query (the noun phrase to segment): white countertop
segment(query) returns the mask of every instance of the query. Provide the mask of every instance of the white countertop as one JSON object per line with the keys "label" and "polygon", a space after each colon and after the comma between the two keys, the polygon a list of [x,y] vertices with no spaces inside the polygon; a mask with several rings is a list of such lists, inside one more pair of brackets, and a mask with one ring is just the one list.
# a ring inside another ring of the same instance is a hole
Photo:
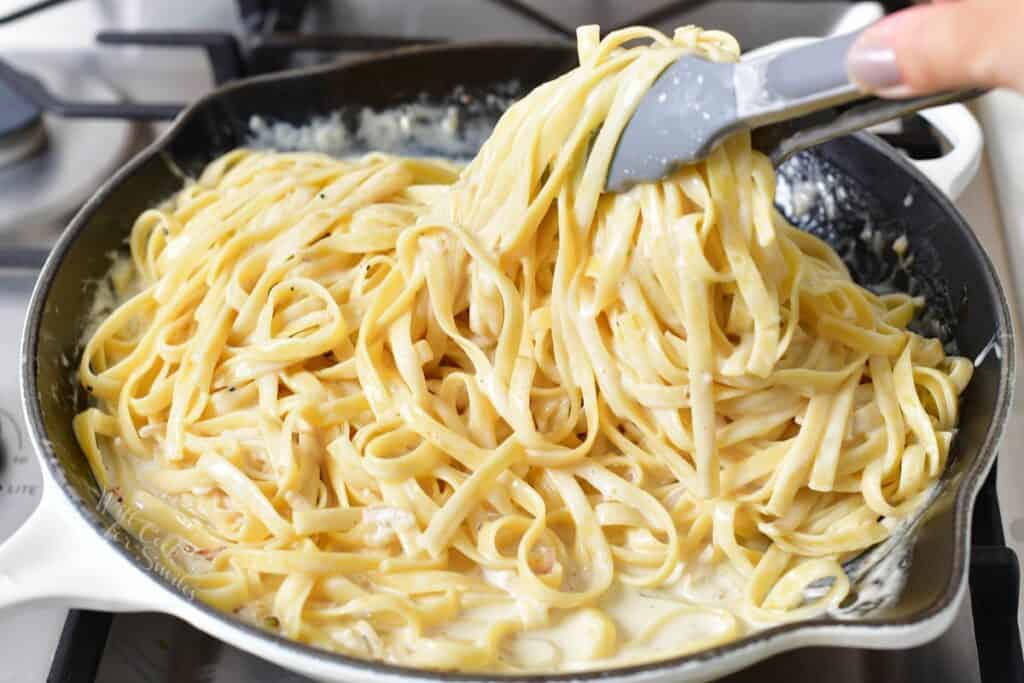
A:
{"label": "white countertop", "polygon": [[[1024,337],[1021,333],[1021,304],[1024,299],[1024,96],[1002,91],[988,94],[973,107],[985,131],[986,143],[985,160],[975,180],[962,195],[958,204],[989,254],[1005,287],[1016,329],[1018,379],[1024,372]],[[1020,559],[1024,559],[1024,456],[1016,447],[1024,442],[1024,403],[1018,394],[999,453],[997,485],[1006,541]],[[1018,622],[1024,624],[1024,606],[1018,604]],[[1018,382],[1018,391],[1024,389]]]}

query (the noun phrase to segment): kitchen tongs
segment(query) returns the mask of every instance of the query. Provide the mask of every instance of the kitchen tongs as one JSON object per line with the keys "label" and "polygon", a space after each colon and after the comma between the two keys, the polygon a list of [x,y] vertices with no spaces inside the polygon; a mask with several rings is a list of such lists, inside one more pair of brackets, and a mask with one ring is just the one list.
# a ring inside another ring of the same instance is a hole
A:
{"label": "kitchen tongs", "polygon": [[715,63],[696,56],[683,56],[664,70],[640,102],[620,138],[608,172],[605,189],[614,192],[623,191],[636,183],[654,181],[669,175],[677,166],[705,159],[727,135],[745,129],[752,130],[753,147],[769,155],[776,166],[796,152],[858,130],[908,115],[921,109],[975,97],[983,91],[966,90],[898,100],[885,100],[866,95],[847,77],[846,56],[860,31],[810,42],[779,52],[752,55],[736,63]]}

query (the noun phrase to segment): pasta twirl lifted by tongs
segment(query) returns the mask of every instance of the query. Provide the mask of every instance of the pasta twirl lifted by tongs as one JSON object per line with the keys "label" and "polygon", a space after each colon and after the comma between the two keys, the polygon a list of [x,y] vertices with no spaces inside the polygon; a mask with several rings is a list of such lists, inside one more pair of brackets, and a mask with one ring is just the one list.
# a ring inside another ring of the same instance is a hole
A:
{"label": "pasta twirl lifted by tongs", "polygon": [[96,402],[76,418],[75,430],[99,483],[119,498],[122,523],[157,544],[163,560],[207,601],[321,648],[422,667],[496,670],[593,668],[670,656],[725,642],[762,625],[817,614],[841,602],[850,586],[840,563],[887,537],[894,522],[913,512],[943,470],[971,364],[905,328],[922,302],[901,294],[875,295],[853,283],[841,260],[825,243],[790,226],[773,208],[774,170],[744,134],[667,180],[614,196],[601,193],[609,159],[637,100],[668,62],[693,49],[715,60],[736,60],[739,48],[729,35],[686,27],[669,37],[644,27],[616,31],[603,39],[591,26],[579,31],[580,67],[538,88],[509,109],[475,160],[462,171],[446,162],[373,155],[354,160],[238,149],[217,160],[164,206],[141,214],[131,234],[131,264],[117,271],[133,292],[103,320],[86,345],[80,373]]}

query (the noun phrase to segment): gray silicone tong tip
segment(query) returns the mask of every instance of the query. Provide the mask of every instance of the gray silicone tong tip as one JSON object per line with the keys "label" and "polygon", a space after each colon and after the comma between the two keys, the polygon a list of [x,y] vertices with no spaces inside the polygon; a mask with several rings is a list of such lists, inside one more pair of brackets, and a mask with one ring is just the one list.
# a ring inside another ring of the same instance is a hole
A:
{"label": "gray silicone tong tip", "polygon": [[796,152],[869,126],[906,116],[918,110],[976,96],[980,91],[960,91],[900,100],[883,100],[865,95],[847,78],[846,54],[860,32],[812,42],[792,49],[731,63],[715,63],[696,56],[683,56],[663,71],[643,98],[621,135],[607,175],[606,191],[622,192],[636,183],[658,181],[680,166],[705,159],[730,133],[751,129],[754,147],[769,155],[777,165]]}
{"label": "gray silicone tong tip", "polygon": [[615,192],[623,190],[637,183],[655,181],[670,174],[677,165],[706,158],[718,142],[742,126],[738,118],[732,64],[715,63],[697,57],[685,56],[673,63],[664,71],[641,101],[620,137],[607,177],[606,189]]}

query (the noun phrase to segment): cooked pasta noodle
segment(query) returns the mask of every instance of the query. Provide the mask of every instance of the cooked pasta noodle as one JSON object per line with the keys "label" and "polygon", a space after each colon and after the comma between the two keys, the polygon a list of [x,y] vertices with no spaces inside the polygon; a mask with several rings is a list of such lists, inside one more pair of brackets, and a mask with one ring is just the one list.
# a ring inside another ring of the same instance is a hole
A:
{"label": "cooked pasta noodle", "polygon": [[919,505],[944,468],[971,364],[906,329],[922,301],[903,294],[875,295],[854,283],[840,259],[824,242],[789,225],[773,208],[774,172],[745,134],[735,135],[703,162],[619,195],[603,194],[603,180],[620,133],[639,99],[664,67],[689,50],[719,61],[738,58],[732,37],[687,26],[669,37],[647,28],[621,29],[600,40],[595,26],[579,30],[579,68],[539,87],[508,110],[477,157],[463,170],[446,162],[372,154],[353,160],[239,149],[216,160],[165,205],[141,214],[130,235],[131,264],[114,283],[129,293],[85,344],[79,378],[96,400],[75,419],[75,431],[99,484],[121,500],[128,528],[155,530],[161,556],[204,600],[300,641],[348,654],[426,668],[500,671],[586,669],[673,656],[727,642],[761,626],[816,615],[840,604],[850,589],[842,563],[881,540]]}

